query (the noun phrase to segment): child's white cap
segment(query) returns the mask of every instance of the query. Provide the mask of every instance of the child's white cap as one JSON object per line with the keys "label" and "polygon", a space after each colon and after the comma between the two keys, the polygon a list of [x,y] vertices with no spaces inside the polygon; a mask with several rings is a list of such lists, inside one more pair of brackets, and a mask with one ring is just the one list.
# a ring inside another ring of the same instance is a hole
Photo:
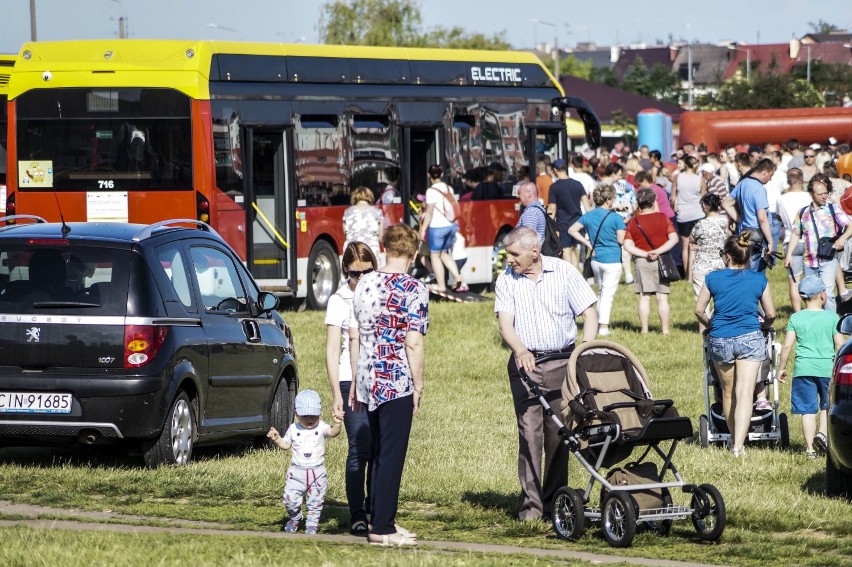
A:
{"label": "child's white cap", "polygon": [[304,390],[297,395],[295,401],[295,407],[296,413],[300,416],[320,416],[322,412],[321,400],[317,392],[312,390]]}

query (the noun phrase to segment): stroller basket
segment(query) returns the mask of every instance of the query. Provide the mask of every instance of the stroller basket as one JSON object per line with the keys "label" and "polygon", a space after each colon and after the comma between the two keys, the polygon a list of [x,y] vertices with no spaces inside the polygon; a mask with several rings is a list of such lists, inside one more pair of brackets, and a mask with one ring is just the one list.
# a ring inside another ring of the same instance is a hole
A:
{"label": "stroller basket", "polygon": [[[678,441],[694,436],[690,418],[679,416],[671,400],[653,400],[648,376],[640,361],[629,351],[617,343],[606,341],[594,341],[578,346],[571,355],[562,389],[562,419],[554,413],[540,388],[522,369],[521,376],[544,409],[546,416],[557,424],[563,442],[590,477],[584,490],[563,487],[556,492],[552,511],[553,525],[558,537],[572,541],[582,535],[586,521],[600,521],[607,541],[614,547],[626,547],[632,543],[638,522],[660,533],[668,533],[674,520],[691,519],[701,540],[718,540],[724,529],[726,516],[724,502],[718,490],[710,484],[694,485],[685,483],[672,460]],[[670,489],[678,488],[691,496],[689,506],[675,503]],[[590,507],[590,497],[596,483],[601,485],[600,506]],[[628,459],[640,447],[644,449],[640,457],[620,468],[611,467]],[[566,356],[555,354],[538,359],[537,364]],[[662,462],[658,470],[656,461]]]}

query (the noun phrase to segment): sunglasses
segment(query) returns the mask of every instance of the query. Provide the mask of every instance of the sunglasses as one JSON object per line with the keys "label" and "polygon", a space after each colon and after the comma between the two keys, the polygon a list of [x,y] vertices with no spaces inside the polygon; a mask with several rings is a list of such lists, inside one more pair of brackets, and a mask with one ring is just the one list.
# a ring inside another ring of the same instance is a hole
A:
{"label": "sunglasses", "polygon": [[350,270],[349,273],[349,278],[356,279],[360,278],[363,275],[373,272],[375,270],[372,268],[367,268],[369,269],[361,270]]}
{"label": "sunglasses", "polygon": [[813,154],[805,154],[804,157],[807,158],[815,158],[815,155]]}

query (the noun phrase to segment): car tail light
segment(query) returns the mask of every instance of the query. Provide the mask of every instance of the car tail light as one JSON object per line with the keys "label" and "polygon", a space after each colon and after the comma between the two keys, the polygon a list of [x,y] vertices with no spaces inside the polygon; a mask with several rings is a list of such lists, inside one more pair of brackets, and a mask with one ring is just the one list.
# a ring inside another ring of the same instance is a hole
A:
{"label": "car tail light", "polygon": [[205,197],[200,192],[196,192],[197,210],[197,219],[203,222],[209,223],[210,217],[209,213],[210,211],[210,205],[209,200]]}
{"label": "car tail light", "polygon": [[835,365],[834,378],[834,383],[838,385],[852,385],[852,354],[847,354],[839,357]]}
{"label": "car tail light", "polygon": [[126,325],[124,340],[124,368],[138,368],[144,366],[154,358],[169,332],[169,326],[133,325]]}

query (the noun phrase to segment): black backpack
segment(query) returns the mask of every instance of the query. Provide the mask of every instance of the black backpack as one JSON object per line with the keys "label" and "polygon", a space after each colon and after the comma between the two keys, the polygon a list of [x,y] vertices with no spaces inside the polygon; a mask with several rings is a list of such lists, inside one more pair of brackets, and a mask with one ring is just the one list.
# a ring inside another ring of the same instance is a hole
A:
{"label": "black backpack", "polygon": [[540,209],[544,215],[546,224],[545,229],[544,241],[541,246],[541,254],[554,257],[561,257],[563,248],[560,237],[560,231],[557,222],[540,207],[535,207]]}

